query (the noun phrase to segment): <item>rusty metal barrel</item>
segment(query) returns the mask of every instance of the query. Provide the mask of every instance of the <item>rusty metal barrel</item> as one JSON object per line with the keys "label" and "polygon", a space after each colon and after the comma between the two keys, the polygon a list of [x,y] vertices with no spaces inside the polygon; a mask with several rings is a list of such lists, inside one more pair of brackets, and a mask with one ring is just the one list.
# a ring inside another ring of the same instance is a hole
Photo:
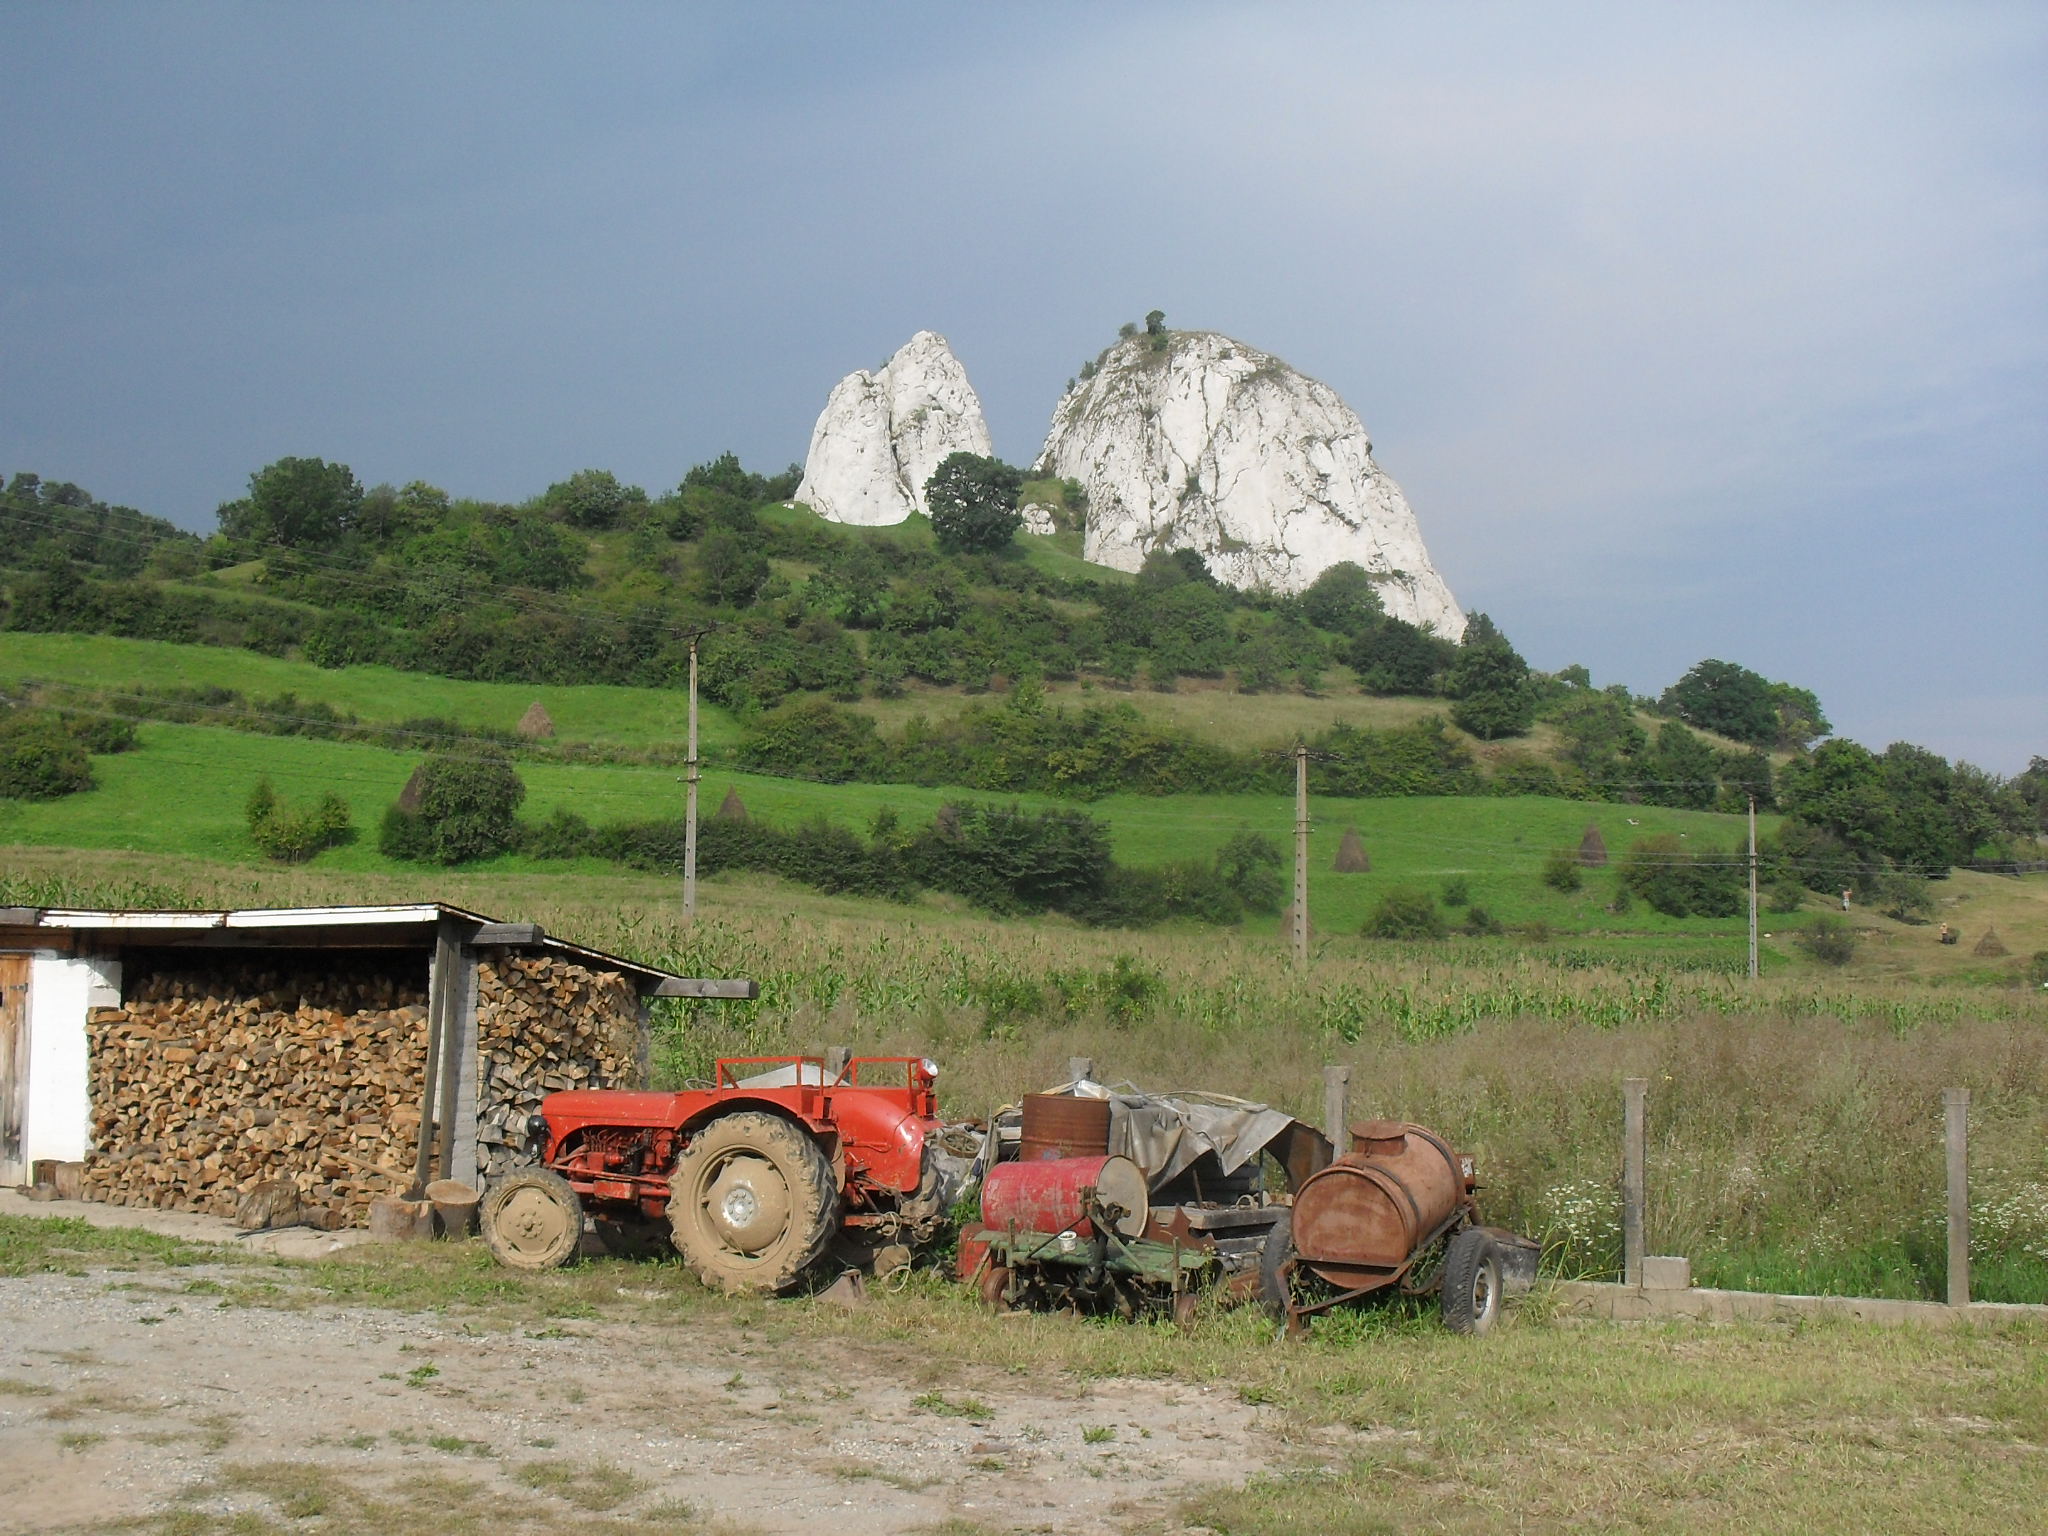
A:
{"label": "rusty metal barrel", "polygon": [[1108,1154],[1111,1126],[1111,1107],[1108,1099],[1058,1094],[1027,1095],[1022,1102],[1020,1159],[1031,1163],[1052,1158],[1098,1157]]}
{"label": "rusty metal barrel", "polygon": [[1400,1279],[1422,1245],[1440,1229],[1468,1199],[1468,1183],[1461,1158],[1434,1134],[1416,1124],[1373,1120],[1352,1126],[1352,1149],[1303,1182],[1295,1197],[1291,1235],[1299,1261],[1331,1284],[1346,1290],[1379,1287]]}
{"label": "rusty metal barrel", "polygon": [[1131,1239],[1141,1235],[1149,1219],[1148,1182],[1137,1164],[1121,1156],[1096,1156],[999,1163],[988,1171],[982,1193],[982,1221],[990,1229],[1056,1233],[1072,1229],[1085,1238],[1096,1235],[1087,1215],[1086,1192],[1093,1190],[1099,1203],[1120,1208],[1113,1225],[1118,1235]]}

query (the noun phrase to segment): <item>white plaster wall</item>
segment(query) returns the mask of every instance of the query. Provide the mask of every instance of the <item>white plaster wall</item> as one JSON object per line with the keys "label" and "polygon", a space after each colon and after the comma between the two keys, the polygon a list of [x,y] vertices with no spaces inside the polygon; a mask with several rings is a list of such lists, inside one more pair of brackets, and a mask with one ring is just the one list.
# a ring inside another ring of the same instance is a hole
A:
{"label": "white plaster wall", "polygon": [[31,1164],[38,1159],[80,1160],[89,1149],[91,1121],[86,1011],[95,1002],[118,999],[119,963],[39,954],[31,962],[29,1010],[30,1045],[28,1106],[25,1129],[25,1157]]}

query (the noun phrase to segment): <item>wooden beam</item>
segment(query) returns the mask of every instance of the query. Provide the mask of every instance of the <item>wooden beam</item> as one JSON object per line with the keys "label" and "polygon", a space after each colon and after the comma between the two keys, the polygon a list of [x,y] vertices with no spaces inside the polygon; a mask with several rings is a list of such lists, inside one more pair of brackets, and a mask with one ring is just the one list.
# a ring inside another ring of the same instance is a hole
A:
{"label": "wooden beam", "polygon": [[759,996],[758,983],[748,979],[710,979],[669,977],[657,984],[650,995],[658,997],[677,997],[711,999],[753,999]]}
{"label": "wooden beam", "polygon": [[479,926],[468,940],[472,945],[537,946],[545,940],[545,934],[541,925],[535,923],[493,922]]}

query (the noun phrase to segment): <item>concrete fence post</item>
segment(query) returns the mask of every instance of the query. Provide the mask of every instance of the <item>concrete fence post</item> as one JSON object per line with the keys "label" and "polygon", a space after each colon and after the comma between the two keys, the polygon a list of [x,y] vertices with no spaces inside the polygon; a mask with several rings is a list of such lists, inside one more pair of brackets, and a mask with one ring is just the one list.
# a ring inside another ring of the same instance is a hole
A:
{"label": "concrete fence post", "polygon": [[825,1077],[828,1082],[835,1082],[844,1077],[853,1055],[852,1049],[844,1045],[835,1045],[827,1048],[824,1054],[824,1069]]}
{"label": "concrete fence post", "polygon": [[1324,1119],[1326,1133],[1331,1143],[1334,1155],[1341,1156],[1348,1150],[1348,1087],[1351,1069],[1347,1066],[1332,1065],[1324,1067]]}
{"label": "concrete fence post", "polygon": [[1627,1287],[1640,1288],[1643,1284],[1643,1262],[1645,1250],[1646,1144],[1646,1098],[1648,1082],[1646,1078],[1626,1078],[1624,1082],[1624,1137],[1623,1204],[1624,1281]]}
{"label": "concrete fence post", "polygon": [[1947,1299],[1950,1306],[1963,1307],[1970,1304],[1968,1136],[1969,1089],[1953,1088],[1944,1091],[1947,1192]]}
{"label": "concrete fence post", "polygon": [[1096,1065],[1093,1058],[1082,1056],[1074,1056],[1069,1059],[1068,1073],[1069,1081],[1076,1083],[1083,1081],[1098,1081],[1096,1074]]}

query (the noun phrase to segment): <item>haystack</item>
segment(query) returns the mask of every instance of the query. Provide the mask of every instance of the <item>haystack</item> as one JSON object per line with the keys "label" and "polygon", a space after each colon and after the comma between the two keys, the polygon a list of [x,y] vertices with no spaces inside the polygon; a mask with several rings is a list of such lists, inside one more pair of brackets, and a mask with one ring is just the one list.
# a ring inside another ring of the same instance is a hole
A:
{"label": "haystack", "polygon": [[409,814],[415,814],[419,811],[423,795],[425,762],[415,768],[400,792],[396,802],[398,809]]}
{"label": "haystack", "polygon": [[937,835],[950,839],[956,839],[959,835],[959,812],[956,806],[950,803],[941,806],[934,818],[934,827]]}
{"label": "haystack", "polygon": [[532,703],[519,720],[515,728],[518,735],[524,739],[535,740],[552,738],[555,734],[554,724],[548,712],[537,699]]}
{"label": "haystack", "polygon": [[744,824],[749,820],[748,813],[735,787],[729,787],[713,818],[717,821]]}
{"label": "haystack", "polygon": [[1587,868],[1605,867],[1609,861],[1608,851],[1601,833],[1596,825],[1589,824],[1584,831],[1578,850],[1577,858],[1580,865]]}
{"label": "haystack", "polygon": [[1998,935],[1995,927],[1988,928],[1974,947],[1973,953],[1978,957],[1994,958],[2006,956],[2009,952]]}
{"label": "haystack", "polygon": [[1368,872],[1372,869],[1369,855],[1355,826],[1346,826],[1333,866],[1334,871],[1340,873]]}

